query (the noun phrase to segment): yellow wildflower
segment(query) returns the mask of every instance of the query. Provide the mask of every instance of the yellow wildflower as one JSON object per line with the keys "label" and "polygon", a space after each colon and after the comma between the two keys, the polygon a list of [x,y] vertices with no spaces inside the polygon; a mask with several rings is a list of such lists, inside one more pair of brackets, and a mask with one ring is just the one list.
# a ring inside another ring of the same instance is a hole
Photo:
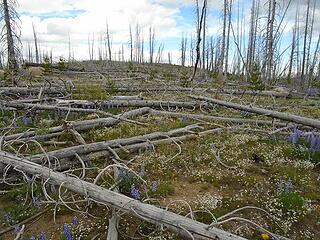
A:
{"label": "yellow wildflower", "polygon": [[269,235],[264,233],[262,234],[261,235],[261,236],[263,240],[267,240],[270,239]]}
{"label": "yellow wildflower", "polygon": [[195,136],[197,139],[201,139],[203,137],[201,135],[197,135]]}

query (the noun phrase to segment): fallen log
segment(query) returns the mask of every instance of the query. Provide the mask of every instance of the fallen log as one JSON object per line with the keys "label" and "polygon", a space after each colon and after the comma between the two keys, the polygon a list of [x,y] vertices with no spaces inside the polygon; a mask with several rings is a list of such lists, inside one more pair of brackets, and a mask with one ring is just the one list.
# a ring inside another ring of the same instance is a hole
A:
{"label": "fallen log", "polygon": [[[253,133],[269,134],[269,132],[267,131],[256,129],[236,127],[228,127],[226,128],[217,128],[199,132],[187,134],[180,136],[172,137],[168,137],[163,139],[155,140],[151,139],[148,141],[144,141],[140,143],[135,143],[131,144],[131,143],[124,145],[113,145],[112,150],[117,153],[123,151],[127,153],[131,153],[135,151],[140,150],[146,149],[147,150],[161,144],[176,143],[183,142],[189,140],[198,139],[198,138],[213,134],[218,134],[224,131],[232,131],[236,132],[239,131]],[[73,161],[68,158],[61,158],[59,162],[59,167],[53,169],[55,170],[62,171],[68,170],[79,163]],[[96,152],[89,152],[85,157],[87,161],[91,160],[92,161],[103,156],[104,158],[112,154],[109,149],[107,150],[103,150]]]}
{"label": "fallen log", "polygon": [[116,107],[142,107],[161,108],[182,108],[195,109],[200,108],[200,106],[204,108],[210,108],[210,104],[200,104],[192,102],[188,102],[168,101],[161,101],[141,100],[132,100],[128,101],[124,100],[112,100],[110,101],[106,101],[100,102],[100,106],[103,108],[107,107],[108,108],[113,106]]}
{"label": "fallen log", "polygon": [[129,96],[111,96],[110,99],[113,100],[142,100],[144,99],[140,93],[139,95]]}
{"label": "fallen log", "polygon": [[282,119],[283,120],[293,122],[304,125],[320,129],[320,122],[319,120],[303,117],[287,113],[279,112],[265,109],[261,108],[233,103],[215,99],[201,96],[197,96],[189,95],[190,98],[204,101],[234,109],[249,112],[266,116],[274,118]]}
{"label": "fallen log", "polygon": [[[12,87],[1,87],[0,90],[0,95],[2,96],[6,95],[11,96],[11,95],[18,96],[33,95],[37,95],[40,93],[41,89],[42,88],[30,88]],[[59,89],[43,89],[42,91],[43,94],[48,95],[62,96],[66,94],[65,90]]]}
{"label": "fallen log", "polygon": [[193,102],[166,101],[141,100],[119,100],[99,101],[77,100],[62,100],[64,101],[59,100],[58,103],[59,105],[64,106],[68,105],[68,104],[72,107],[84,107],[82,106],[91,107],[96,107],[104,109],[124,107],[145,107],[158,108],[162,109],[163,108],[181,108],[196,109],[201,107],[202,108],[212,108],[210,104],[200,104]]}
{"label": "fallen log", "polygon": [[147,126],[147,124],[127,119],[123,117],[118,117],[114,115],[100,110],[94,109],[85,109],[79,108],[65,107],[55,106],[40,104],[33,104],[9,102],[0,101],[0,102],[3,106],[7,106],[12,107],[19,109],[24,109],[43,110],[59,111],[72,112],[80,112],[95,113],[106,116],[111,117],[115,119],[144,126]]}
{"label": "fallen log", "polygon": [[153,139],[166,137],[170,137],[174,136],[178,134],[186,133],[190,133],[191,130],[199,128],[199,124],[194,124],[185,127],[176,129],[166,132],[155,132],[147,134],[128,138],[116,139],[107,141],[91,143],[90,144],[74,146],[62,149],[56,150],[42,154],[34,155],[30,158],[33,162],[40,163],[44,159],[60,159],[69,158],[73,157],[76,153],[80,155],[97,152],[116,147],[134,144],[136,143],[149,141]]}
{"label": "fallen log", "polygon": [[162,91],[166,92],[174,91],[195,92],[219,93],[225,94],[244,95],[265,96],[284,97],[289,97],[291,92],[263,91],[241,90],[220,89],[210,88],[185,88],[179,87],[175,88],[161,87],[137,88],[123,88],[119,87],[115,88],[106,87],[105,89],[109,92],[113,91],[120,92],[154,92],[152,91],[158,92]]}
{"label": "fallen log", "polygon": [[186,238],[202,239],[206,240],[211,239],[238,240],[246,240],[243,238],[214,227],[208,230],[208,225],[196,221],[148,204],[143,203],[139,201],[96,185],[62,173],[55,172],[48,168],[29,161],[24,158],[20,158],[0,150],[0,162],[6,165],[12,165],[17,169],[45,180],[49,179],[49,183],[57,185],[61,185],[63,182],[63,187],[77,193],[121,211],[137,217],[143,220],[159,226],[163,225],[171,231],[176,233]]}
{"label": "fallen log", "polygon": [[[109,127],[119,123],[120,121],[115,118],[100,118],[96,119],[86,120],[80,121],[76,121],[68,122],[78,131],[83,131],[99,127]],[[42,139],[49,138],[54,136],[55,137],[61,135],[63,131],[63,126],[55,126],[57,127],[53,127],[46,130],[46,134],[42,134],[38,135],[36,131],[30,131],[23,133],[19,133],[5,136],[4,139],[7,141],[19,138],[20,140],[24,140],[28,138],[35,139],[40,140],[38,139]],[[116,115],[116,117],[131,118],[148,113],[151,109],[146,107],[147,108],[142,108],[126,112],[122,114]]]}
{"label": "fallen log", "polygon": [[[124,150],[127,152],[131,152],[136,150],[150,148],[150,147],[162,144],[168,143],[179,142],[183,142],[183,141],[195,139],[199,137],[203,137],[212,134],[216,134],[221,133],[224,129],[222,128],[214,128],[216,129],[212,129],[200,132],[187,134],[182,136],[172,137],[163,139],[147,141],[141,143],[137,143],[129,145],[121,146],[123,145],[112,147],[115,152],[125,151]],[[98,157],[109,156],[111,152],[107,151],[104,150],[99,152],[93,153],[89,153],[86,157],[89,159],[94,159]],[[229,127],[231,128],[225,128],[229,130],[233,129],[236,130],[240,130],[240,128],[235,128]],[[61,170],[64,170],[69,169],[69,167],[66,167]],[[67,161],[69,160],[64,159],[63,162]]]}
{"label": "fallen log", "polygon": [[178,113],[174,112],[162,111],[151,109],[150,115],[154,115],[167,116],[174,118],[185,118],[193,120],[201,120],[218,121],[230,123],[250,124],[261,125],[267,125],[277,127],[284,127],[288,126],[288,124],[279,122],[263,120],[244,119],[238,118],[230,118],[213,116],[201,114],[194,114]]}

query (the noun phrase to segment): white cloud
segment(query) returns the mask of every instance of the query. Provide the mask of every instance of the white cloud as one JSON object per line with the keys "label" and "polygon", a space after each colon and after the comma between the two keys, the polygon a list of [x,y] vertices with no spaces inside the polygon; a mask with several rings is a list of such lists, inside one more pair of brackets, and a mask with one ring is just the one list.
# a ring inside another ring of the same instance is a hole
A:
{"label": "white cloud", "polygon": [[52,1],[36,0],[19,0],[19,11],[22,12],[27,12],[35,14],[46,13],[54,11],[59,11],[70,10],[75,9],[74,5],[75,7],[76,0],[56,0]]}
{"label": "white cloud", "polygon": [[[176,24],[179,12],[178,8],[165,6],[158,3],[145,0],[123,0],[119,1],[93,0],[61,0],[44,2],[43,0],[20,0],[19,13],[28,13],[21,16],[22,41],[33,41],[32,22],[35,26],[39,40],[43,46],[54,48],[54,52],[63,52],[62,49],[67,43],[69,33],[74,44],[80,47],[87,48],[87,44],[88,34],[94,33],[97,38],[102,33],[106,32],[106,21],[108,21],[109,29],[114,42],[127,42],[129,39],[129,24],[131,24],[133,29],[138,22],[143,28],[146,36],[150,25],[155,28],[157,39],[160,40],[169,37],[173,37],[180,36],[180,31]],[[68,18],[56,16],[51,18],[41,18],[41,14],[45,15],[51,12],[61,12],[68,10],[85,10],[85,12],[81,12],[77,16]],[[65,48],[65,52],[69,51]]]}
{"label": "white cloud", "polygon": [[[181,7],[187,7],[189,10],[190,18],[194,18],[194,13],[191,11],[195,4],[195,0],[121,0],[117,1],[107,0],[57,0],[53,1],[35,0],[19,0],[20,5],[18,11],[25,14],[21,16],[22,43],[33,42],[32,22],[35,26],[38,37],[43,49],[53,49],[54,54],[67,56],[68,52],[68,41],[69,33],[75,53],[75,57],[87,58],[88,54],[87,46],[88,34],[95,34],[96,40],[95,44],[97,45],[98,37],[106,32],[106,21],[108,21],[109,28],[115,49],[129,41],[129,24],[131,24],[134,35],[135,30],[135,26],[138,22],[142,26],[146,41],[147,39],[149,26],[154,26],[156,33],[156,37],[157,43],[164,42],[169,38],[180,38],[183,32],[189,36],[194,32],[194,26],[192,21],[184,21],[181,12]],[[214,35],[221,34],[222,24],[221,18],[223,0],[208,0],[209,10],[207,23],[208,25],[208,33]],[[238,0],[234,0],[233,15],[237,14],[238,1],[240,4],[240,15],[243,8],[246,33],[248,32],[250,17],[251,0]],[[296,4],[299,0],[292,0],[293,2],[283,23],[288,25],[283,33],[290,34],[294,21]],[[306,8],[306,0],[300,0],[300,6],[301,14]],[[267,5],[261,3],[261,15],[265,16],[267,11]],[[320,18],[320,4],[315,13],[315,19]],[[320,26],[319,21],[315,21],[315,27],[319,32]],[[172,49],[172,43],[166,43]],[[234,28],[236,32],[236,23],[234,23]],[[199,4],[202,5],[202,0],[199,0]],[[281,13],[277,17],[280,19]],[[261,18],[262,23],[265,18]]]}

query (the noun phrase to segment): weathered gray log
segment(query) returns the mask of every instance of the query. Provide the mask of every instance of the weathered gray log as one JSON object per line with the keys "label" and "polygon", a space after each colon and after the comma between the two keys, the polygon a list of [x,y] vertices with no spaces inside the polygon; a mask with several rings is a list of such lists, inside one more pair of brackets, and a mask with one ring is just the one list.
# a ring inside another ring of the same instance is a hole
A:
{"label": "weathered gray log", "polygon": [[115,119],[144,126],[147,126],[147,124],[127,119],[123,117],[118,117],[114,115],[100,110],[94,109],[85,109],[79,108],[63,107],[40,104],[36,104],[18,103],[10,102],[12,103],[1,101],[0,102],[3,106],[7,106],[12,107],[19,109],[24,109],[43,110],[59,111],[74,112],[80,112],[95,113],[106,116],[111,117]]}
{"label": "weathered gray log", "polygon": [[[12,87],[1,87],[0,90],[0,96],[9,95],[38,95],[41,89],[42,88],[30,88]],[[65,95],[65,90],[61,89],[44,89],[43,92],[43,94],[48,95]]]}
{"label": "weathered gray log", "polygon": [[319,120],[303,117],[287,113],[279,112],[265,109],[261,108],[233,103],[215,99],[201,96],[196,96],[190,95],[189,97],[193,99],[201,100],[215,104],[238,110],[245,111],[270,117],[275,118],[281,119],[287,121],[293,122],[304,125],[320,129],[320,122]]}
{"label": "weathered gray log", "polygon": [[57,185],[63,183],[63,187],[68,189],[81,195],[84,195],[99,202],[122,211],[159,226],[163,225],[171,231],[176,233],[186,238],[191,238],[190,233],[196,239],[205,239],[244,240],[246,239],[216,228],[214,228],[207,230],[208,225],[196,221],[162,209],[152,205],[146,204],[123,195],[106,189],[96,185],[62,173],[55,172],[48,168],[29,161],[23,158],[19,158],[15,156],[2,151],[0,153],[0,160],[3,164],[15,166],[16,169],[37,176],[37,177],[45,180],[49,179],[49,183]]}
{"label": "weathered gray log", "polygon": [[110,141],[97,142],[84,145],[74,146],[62,149],[56,150],[42,154],[34,155],[31,157],[33,162],[39,163],[45,158],[47,157],[51,159],[56,159],[69,158],[73,157],[76,153],[80,155],[101,151],[111,148],[117,147],[120,145],[124,146],[147,141],[158,138],[170,136],[170,137],[178,134],[187,133],[194,129],[199,128],[199,124],[195,124],[184,127],[176,129],[166,132],[155,132],[143,135],[128,138],[109,140]]}
{"label": "weathered gray log", "polygon": [[204,108],[210,108],[210,104],[200,104],[192,102],[188,102],[168,101],[161,101],[141,100],[132,100],[128,101],[122,100],[110,100],[112,101],[108,101],[100,102],[101,106],[105,106],[124,107],[144,107],[161,108],[159,109],[166,108],[184,108],[193,109],[200,108],[200,106]]}
{"label": "weathered gray log", "polygon": [[200,108],[200,106],[203,108],[213,108],[208,104],[201,104],[193,102],[189,102],[169,101],[163,101],[141,100],[116,100],[102,101],[98,101],[76,100],[66,100],[62,101],[58,101],[63,104],[65,104],[63,105],[69,104],[72,106],[91,105],[97,105],[101,107],[102,108],[109,108],[130,107],[141,107],[164,108],[184,108],[193,109]]}
{"label": "weathered gray log", "polygon": [[[83,131],[94,128],[101,127],[107,127],[112,126],[119,123],[120,121],[115,118],[100,118],[96,119],[87,120],[79,121],[74,121],[70,122],[75,129],[75,130],[79,131]],[[5,136],[4,140],[11,140],[19,138],[19,139],[23,140],[27,138],[36,139],[38,140],[53,137],[55,137],[61,134],[63,130],[63,126],[58,126],[47,129],[46,134],[35,135],[38,133],[35,131],[30,131],[23,133],[19,133]],[[122,114],[117,115],[117,117],[121,117],[126,118],[126,119],[131,118],[148,113],[151,109],[147,107],[143,108],[142,108],[129,111]]]}
{"label": "weathered gray log", "polygon": [[248,124],[265,125],[273,126],[278,127],[285,127],[289,124],[286,123],[278,122],[263,120],[243,119],[239,118],[230,118],[213,116],[201,114],[190,114],[171,112],[165,111],[161,111],[152,109],[150,113],[150,114],[155,115],[167,116],[175,118],[185,118],[193,120],[205,120],[218,121],[232,123]]}
{"label": "weathered gray log", "polygon": [[[124,151],[127,153],[131,153],[135,151],[145,149],[152,148],[155,146],[162,144],[166,144],[174,142],[181,142],[189,140],[197,139],[199,137],[205,136],[213,134],[219,134],[224,130],[243,131],[247,131],[247,129],[230,127],[228,128],[217,128],[204,131],[200,132],[187,134],[180,136],[167,138],[156,140],[152,139],[148,141],[144,141],[140,143],[135,143],[128,145],[116,145],[112,146],[113,151],[117,153]],[[78,165],[78,162],[73,161],[68,158],[59,158],[59,167],[54,168],[54,170],[61,171],[68,170],[75,165]],[[102,151],[87,153],[85,158],[88,160],[94,160],[101,157],[106,157],[111,155],[110,150],[100,150]],[[38,160],[35,161],[38,162]],[[30,160],[33,161],[35,160]]]}
{"label": "weathered gray log", "polygon": [[[202,137],[213,134],[218,134],[224,131],[233,131],[237,132],[237,131],[258,133],[269,134],[268,131],[261,130],[257,129],[246,128],[236,127],[229,127],[225,128],[217,128],[204,131],[200,132],[187,134],[180,136],[156,140],[145,141],[141,143],[137,143],[129,145],[116,145],[112,147],[113,151],[120,152],[124,151],[128,153],[133,152],[137,150],[152,148],[155,146],[162,144],[166,144],[176,142],[181,142],[189,140],[197,139],[198,137]],[[91,153],[85,156],[88,161],[89,159],[93,160],[97,158],[109,156],[111,154],[109,150],[105,150]],[[62,171],[70,169],[75,163],[66,158],[60,160],[60,167],[56,168],[56,170]]]}
{"label": "weathered gray log", "polygon": [[44,102],[55,102],[60,98],[44,98],[40,99],[36,98],[38,99],[19,99],[14,101],[14,102],[19,103],[37,103],[41,102],[39,103]]}
{"label": "weathered gray log", "polygon": [[[128,152],[134,151],[136,150],[150,148],[150,147],[162,144],[176,142],[181,142],[189,140],[196,139],[199,137],[202,137],[214,134],[218,134],[222,132],[223,131],[231,131],[236,132],[240,131],[243,132],[258,133],[269,134],[268,131],[263,131],[265,130],[247,128],[237,127],[229,127],[225,128],[217,128],[204,131],[195,133],[188,134],[181,136],[174,137],[163,139],[156,140],[152,140],[147,142],[138,143],[129,145],[121,146],[122,147],[116,146],[112,148],[116,152],[120,152],[124,150]],[[97,158],[102,157],[108,156],[110,155],[110,151],[99,151],[101,152],[91,153],[86,156],[89,159],[93,160]],[[60,170],[66,170],[70,168],[70,166],[62,169]],[[70,162],[64,158],[62,162]]]}
{"label": "weathered gray log", "polygon": [[290,92],[285,92],[267,91],[263,91],[241,90],[235,90],[225,89],[221,90],[213,88],[185,88],[179,87],[175,88],[165,87],[160,87],[138,88],[108,88],[107,86],[106,90],[109,92],[110,91],[123,92],[140,92],[165,91],[169,92],[172,91],[196,92],[218,93],[232,94],[237,95],[250,95],[267,96],[282,97],[286,97],[290,96]]}
{"label": "weathered gray log", "polygon": [[144,99],[140,93],[139,95],[129,96],[112,96],[111,95],[110,100],[142,100]]}
{"label": "weathered gray log", "polygon": [[[145,141],[140,143],[136,143],[128,145],[122,146],[123,145],[114,146],[112,149],[116,152],[120,152],[124,150],[128,152],[136,151],[136,150],[149,148],[153,146],[175,142],[182,142],[188,140],[196,139],[197,137],[201,137],[213,134],[217,134],[222,132],[224,130],[242,130],[244,129],[229,127],[231,128],[217,128],[204,131],[200,132],[187,134],[182,136],[173,137],[162,139],[157,140]],[[99,157],[107,156],[111,155],[109,151],[99,151],[101,152],[90,153],[86,156],[88,159],[92,159],[92,160]],[[62,162],[68,162],[69,160],[64,159]],[[67,168],[63,168],[63,170],[69,169],[69,167],[65,167]]]}

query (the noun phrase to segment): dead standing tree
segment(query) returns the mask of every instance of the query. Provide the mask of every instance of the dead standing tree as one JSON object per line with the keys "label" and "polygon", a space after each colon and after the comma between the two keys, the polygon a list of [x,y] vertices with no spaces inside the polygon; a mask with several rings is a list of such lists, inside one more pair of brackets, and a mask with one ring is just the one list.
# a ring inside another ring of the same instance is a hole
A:
{"label": "dead standing tree", "polygon": [[265,48],[266,46],[265,63],[264,75],[265,79],[265,85],[267,86],[271,84],[271,81],[274,76],[273,71],[274,49],[275,51],[274,36],[275,20],[277,3],[276,0],[269,0],[268,15],[267,24],[266,43]]}
{"label": "dead standing tree", "polygon": [[108,49],[109,62],[113,61],[112,60],[112,43],[111,41],[109,28],[108,21],[106,24],[106,37]]}
{"label": "dead standing tree", "polygon": [[3,0],[1,3],[1,20],[4,20],[4,24],[1,33],[1,40],[5,45],[4,49],[8,50],[7,51],[7,65],[10,70],[17,71],[19,67],[18,63],[18,59],[20,39],[20,32],[17,24],[17,20],[19,19],[18,13],[16,12],[15,7],[17,6],[17,2],[14,0]]}
{"label": "dead standing tree", "polygon": [[183,35],[182,34],[181,45],[181,65],[184,66],[185,66],[186,61],[186,57],[187,43],[187,38]]}
{"label": "dead standing tree", "polygon": [[39,55],[38,40],[37,35],[34,24],[32,24],[33,33],[34,37],[35,50],[36,58],[36,63],[39,63]]}
{"label": "dead standing tree", "polygon": [[221,48],[219,60],[219,68],[218,68],[220,75],[223,71],[223,69],[225,58],[225,53],[226,37],[227,21],[227,17],[228,1],[226,0],[224,0],[223,21],[223,30],[221,44]]}
{"label": "dead standing tree", "polygon": [[200,50],[201,38],[201,34],[203,27],[203,22],[207,6],[207,0],[204,0],[202,9],[201,18],[200,16],[198,8],[198,1],[196,1],[197,5],[197,36],[196,53],[196,57],[194,69],[193,74],[190,80],[191,81],[193,81],[196,73],[200,58]]}
{"label": "dead standing tree", "polygon": [[155,29],[150,26],[149,31],[149,56],[150,54],[149,59],[149,63],[151,63],[152,65],[154,58],[155,42]]}

